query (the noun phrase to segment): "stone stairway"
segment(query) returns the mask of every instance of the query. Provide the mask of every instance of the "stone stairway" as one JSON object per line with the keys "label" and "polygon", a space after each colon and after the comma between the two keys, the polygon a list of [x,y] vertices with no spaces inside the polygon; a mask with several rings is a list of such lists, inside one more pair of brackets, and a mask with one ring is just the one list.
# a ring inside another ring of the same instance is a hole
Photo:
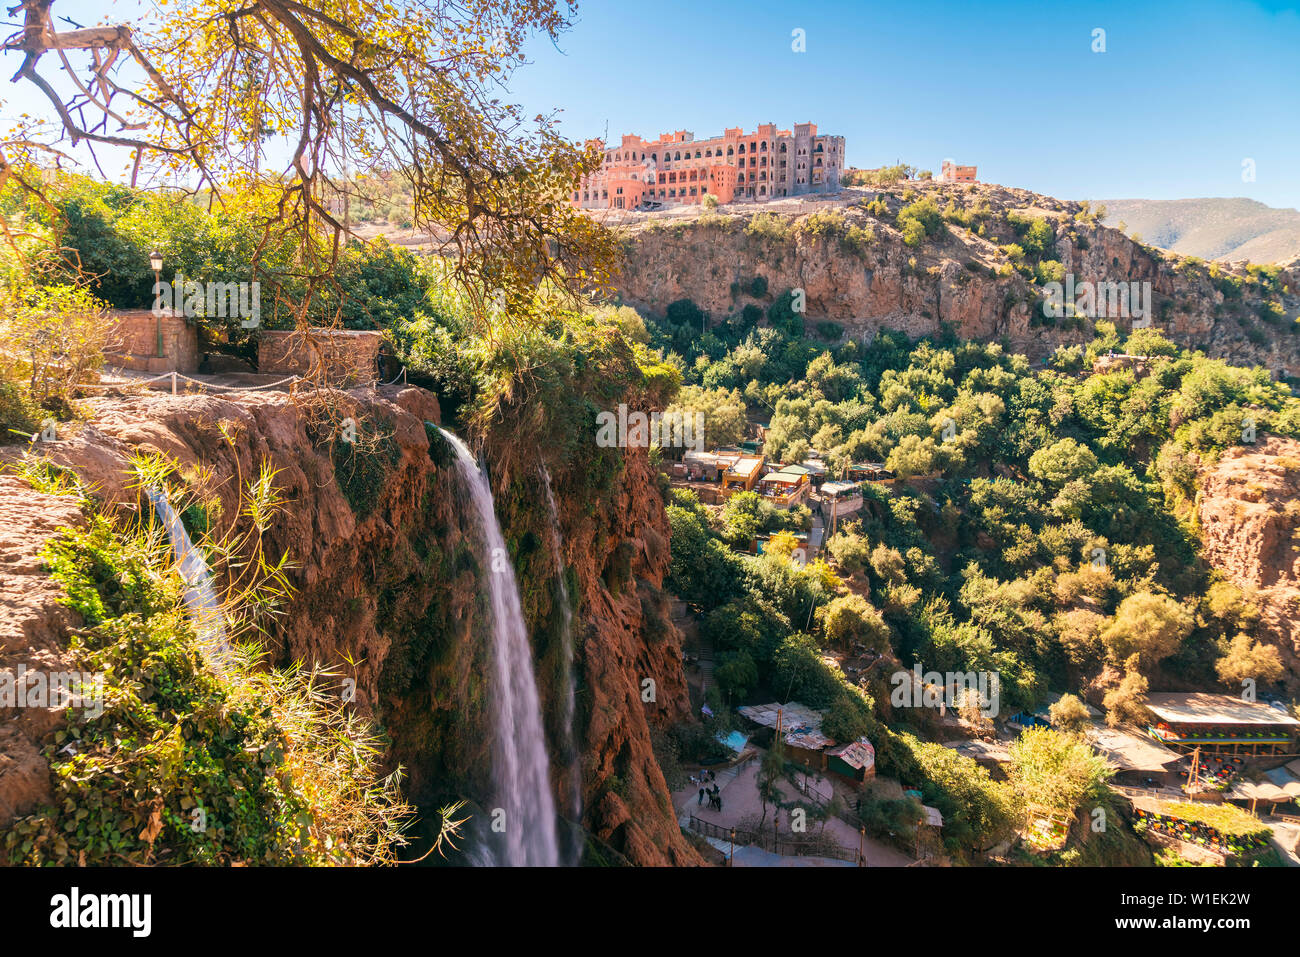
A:
{"label": "stone stairway", "polygon": [[714,671],[714,651],[711,643],[702,639],[699,648],[699,663],[701,674],[701,694],[706,693],[713,681]]}

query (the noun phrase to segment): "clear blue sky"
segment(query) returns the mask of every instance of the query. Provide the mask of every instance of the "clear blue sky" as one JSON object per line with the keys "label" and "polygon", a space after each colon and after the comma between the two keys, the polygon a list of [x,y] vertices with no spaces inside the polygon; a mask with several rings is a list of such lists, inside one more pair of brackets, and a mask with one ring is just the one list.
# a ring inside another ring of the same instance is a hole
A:
{"label": "clear blue sky", "polygon": [[[933,2],[921,4],[829,0],[813,3],[730,0],[585,0],[571,29],[556,46],[542,39],[527,47],[530,61],[511,81],[513,98],[535,113],[562,107],[562,128],[573,138],[634,133],[650,136],[684,127],[703,137],[727,127],[812,120],[821,130],[846,136],[849,166],[874,167],[900,160],[937,171],[944,157],[978,165],[981,179],[1073,199],[1247,196],[1275,206],[1300,208],[1300,3],[1184,0],[1170,3]],[[1105,29],[1106,53],[1092,52],[1093,28]],[[806,53],[791,51],[794,29],[806,31]],[[1242,182],[1242,162],[1255,160],[1256,181]]]}
{"label": "clear blue sky", "polygon": [[[575,139],[632,132],[648,136],[683,128],[708,136],[726,127],[811,120],[822,130],[846,136],[849,165],[872,167],[900,160],[936,171],[944,158],[978,165],[981,179],[1073,199],[1247,196],[1274,206],[1300,208],[1300,0],[1191,0],[1151,3],[970,2],[880,3],[873,0],[652,0],[582,0],[573,28],[555,45],[538,38],[526,48],[531,62],[516,73],[509,90],[532,114],[561,109],[562,128]],[[54,11],[87,23],[139,15],[151,6],[146,0],[58,0]],[[30,88],[0,82],[0,117],[47,108]],[[1106,53],[1092,53],[1094,28],[1105,29]],[[794,29],[805,31],[806,53],[791,51]],[[1244,159],[1255,160],[1256,181],[1242,182]]]}

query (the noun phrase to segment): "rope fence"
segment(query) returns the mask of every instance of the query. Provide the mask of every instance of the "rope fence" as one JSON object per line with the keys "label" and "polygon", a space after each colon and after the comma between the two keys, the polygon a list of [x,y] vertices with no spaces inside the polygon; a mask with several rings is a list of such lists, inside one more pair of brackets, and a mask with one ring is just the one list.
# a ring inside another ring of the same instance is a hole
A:
{"label": "rope fence", "polygon": [[[175,371],[141,379],[135,379],[114,383],[75,383],[71,388],[108,390],[144,388],[160,382],[169,381],[172,395],[178,395],[180,383],[191,383],[205,391],[227,392],[240,391],[262,391],[278,388],[286,384],[293,386],[303,382],[312,383],[312,387],[323,387],[299,375],[292,375],[272,382],[255,385],[226,385],[205,381]],[[407,382],[406,368],[404,366],[400,373],[388,382],[376,380],[371,384],[373,388]]]}

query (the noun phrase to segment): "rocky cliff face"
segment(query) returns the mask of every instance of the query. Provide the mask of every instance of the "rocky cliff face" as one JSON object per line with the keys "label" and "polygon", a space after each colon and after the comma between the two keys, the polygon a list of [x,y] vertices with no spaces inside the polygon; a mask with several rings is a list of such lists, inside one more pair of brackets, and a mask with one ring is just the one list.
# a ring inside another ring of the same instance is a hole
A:
{"label": "rocky cliff face", "polygon": [[[284,502],[267,535],[272,551],[290,553],[295,594],[271,637],[275,662],[320,662],[355,682],[355,707],[379,722],[391,741],[389,763],[405,766],[407,799],[426,808],[463,795],[482,802],[490,795],[491,735],[485,717],[487,656],[478,548],[472,540],[449,449],[431,425],[440,419],[433,395],[409,388],[338,393],[330,416],[283,395],[155,396],[95,399],[90,422],[49,447],[53,461],[74,470],[108,502],[134,509],[137,499],[124,470],[133,451],[163,453],[200,494],[221,500],[219,522],[239,521],[238,486],[268,461]],[[556,485],[566,561],[574,584],[584,827],[605,845],[638,865],[697,863],[699,859],[681,837],[648,739],[651,723],[680,719],[687,707],[677,634],[660,624],[660,587],[668,562],[666,520],[646,455],[629,451],[611,485],[615,508],[595,511]],[[79,516],[70,502],[37,495],[16,477],[0,476],[4,581],[3,651],[6,665],[20,659],[34,667],[57,663],[69,619],[35,557],[43,541]],[[555,666],[559,613],[545,499],[537,472],[518,472],[497,491],[504,531],[521,575],[554,757],[560,753],[563,676]],[[38,805],[49,787],[38,744],[59,719],[55,712],[0,724],[0,821]],[[347,447],[329,441],[345,416],[357,423],[365,453],[352,457]],[[567,768],[554,764],[558,809],[572,811]],[[654,679],[657,704],[641,702],[644,679]]]}
{"label": "rocky cliff face", "polygon": [[1300,688],[1300,505],[1300,441],[1267,435],[1254,447],[1242,446],[1226,449],[1218,463],[1201,470],[1198,510],[1206,559],[1236,584],[1255,596],[1261,609],[1260,638],[1278,647],[1287,673],[1284,680],[1291,691]]}
{"label": "rocky cliff face", "polygon": [[[1283,319],[1261,324],[1258,309],[1269,297],[1248,284],[1240,297],[1203,265],[1144,245],[1085,216],[1081,204],[1061,201],[1022,190],[986,185],[911,182],[887,188],[850,190],[825,200],[783,201],[756,207],[722,207],[717,212],[685,217],[651,213],[622,228],[628,258],[617,286],[625,301],[659,316],[674,300],[691,299],[717,321],[740,312],[746,304],[766,305],[789,288],[805,290],[807,321],[834,320],[854,339],[884,327],[902,329],[915,338],[938,331],[941,323],[951,323],[964,339],[1007,339],[1014,350],[1039,359],[1058,347],[1091,339],[1091,330],[1068,322],[1042,323],[1042,286],[1016,271],[1001,247],[1022,241],[1007,221],[1008,214],[1048,220],[1055,241],[1042,258],[1059,262],[1077,282],[1151,282],[1154,325],[1179,343],[1234,361],[1300,373],[1300,337],[1290,331],[1300,310],[1300,260],[1279,267]],[[975,213],[968,226],[954,220],[938,235],[913,248],[904,242],[897,213],[911,201],[928,199],[961,215]],[[818,229],[807,219],[831,211],[844,217],[845,226],[871,230],[874,241],[847,240],[841,231]],[[747,228],[762,213],[782,221],[765,230]],[[753,297],[749,285],[756,276],[766,280],[767,294]],[[1242,266],[1217,267],[1229,276],[1245,276]],[[1129,320],[1120,318],[1119,328],[1127,332]]]}
{"label": "rocky cliff face", "polygon": [[[70,628],[80,624],[78,617],[59,603],[61,588],[49,578],[36,556],[60,529],[80,523],[82,516],[74,499],[36,492],[21,477],[0,474],[0,670],[18,675],[21,668],[49,673],[70,670],[62,639]],[[0,826],[38,805],[50,795],[49,770],[40,750],[40,741],[61,723],[60,713],[52,708],[0,708]]]}

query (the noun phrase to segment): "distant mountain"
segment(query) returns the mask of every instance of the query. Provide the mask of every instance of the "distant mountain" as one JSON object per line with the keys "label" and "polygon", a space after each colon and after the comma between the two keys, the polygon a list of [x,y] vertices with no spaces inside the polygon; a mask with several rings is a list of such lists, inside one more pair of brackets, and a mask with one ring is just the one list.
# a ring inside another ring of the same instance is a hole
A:
{"label": "distant mountain", "polygon": [[1300,255],[1300,210],[1273,208],[1248,198],[1203,198],[1199,199],[1164,200],[1125,199],[1100,201],[1106,208],[1105,225],[1116,227],[1123,221],[1128,234],[1138,233],[1144,242],[1181,254],[1222,261],[1248,260],[1257,263],[1285,262]]}

